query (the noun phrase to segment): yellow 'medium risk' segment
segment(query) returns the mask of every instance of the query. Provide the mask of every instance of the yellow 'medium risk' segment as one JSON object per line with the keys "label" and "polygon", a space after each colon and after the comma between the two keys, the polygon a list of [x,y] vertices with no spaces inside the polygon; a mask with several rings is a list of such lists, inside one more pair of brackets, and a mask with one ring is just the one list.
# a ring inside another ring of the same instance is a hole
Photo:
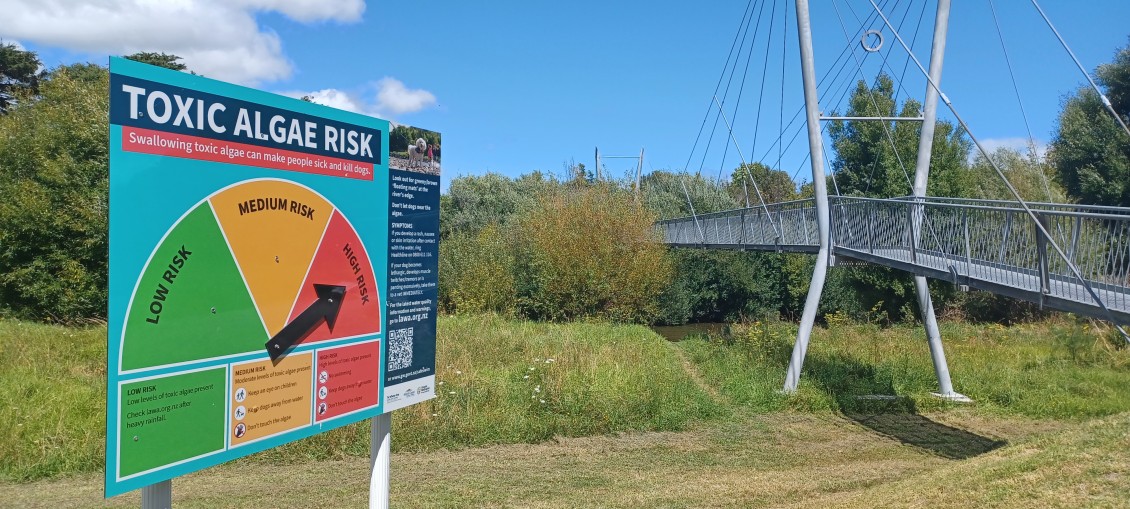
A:
{"label": "yellow 'medium risk' segment", "polygon": [[284,326],[334,208],[331,204],[310,190],[287,182],[272,180],[263,180],[242,183],[213,195],[210,201],[270,336],[274,336]]}

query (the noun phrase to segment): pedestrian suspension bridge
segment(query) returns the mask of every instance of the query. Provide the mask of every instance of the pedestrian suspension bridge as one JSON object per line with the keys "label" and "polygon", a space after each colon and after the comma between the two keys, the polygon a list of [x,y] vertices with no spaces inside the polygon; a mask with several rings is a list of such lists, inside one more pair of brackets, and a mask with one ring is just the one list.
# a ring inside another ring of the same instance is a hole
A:
{"label": "pedestrian suspension bridge", "polygon": [[[809,150],[814,198],[766,204],[755,180],[756,204],[739,209],[703,214],[691,216],[660,221],[655,226],[665,242],[672,247],[814,253],[817,260],[784,387],[787,393],[796,389],[828,266],[872,264],[914,273],[920,308],[939,385],[938,397],[967,402],[968,398],[953,390],[925,277],[948,281],[964,289],[978,289],[1036,303],[1045,308],[1061,310],[1112,322],[1126,336],[1120,325],[1130,323],[1130,208],[1025,201],[941,90],[941,75],[951,1],[938,0],[928,69],[921,64],[890,18],[899,1],[857,1],[872,10],[851,38],[844,27],[844,34],[855,61],[861,80],[865,74],[855,49],[861,49],[865,58],[881,49],[884,35],[894,38],[927,81],[921,117],[823,117],[819,99],[835,95],[816,78],[808,0],[795,0]],[[917,158],[910,196],[881,198],[829,195],[825,179],[836,176],[825,172],[823,121],[882,122],[892,149],[895,145],[887,124],[896,121],[921,121]],[[943,102],[1011,193],[1014,200],[929,197],[925,194],[939,101]],[[719,100],[717,88],[712,102],[739,156],[741,151],[726,113],[726,99]],[[1080,69],[1086,72],[1035,0],[1032,4]],[[1125,142],[1130,143],[1130,131],[1092,80],[1091,84],[1126,132]],[[742,23],[747,34],[753,22],[753,0]],[[883,72],[891,71],[887,56],[883,56]],[[783,141],[778,137],[778,169]],[[735,103],[731,117],[738,116]]]}
{"label": "pedestrian suspension bridge", "polygon": [[[1038,203],[1026,203],[1040,223],[1036,224],[1025,210],[1013,202],[947,198],[903,198],[883,199],[829,196],[831,265],[867,262],[951,282],[960,287],[984,290],[1036,303],[1046,307],[1130,324],[1130,208]],[[681,247],[818,253],[821,241],[815,198],[662,221],[657,224],[667,244]],[[1063,254],[1050,247],[1053,243],[1063,249]]]}

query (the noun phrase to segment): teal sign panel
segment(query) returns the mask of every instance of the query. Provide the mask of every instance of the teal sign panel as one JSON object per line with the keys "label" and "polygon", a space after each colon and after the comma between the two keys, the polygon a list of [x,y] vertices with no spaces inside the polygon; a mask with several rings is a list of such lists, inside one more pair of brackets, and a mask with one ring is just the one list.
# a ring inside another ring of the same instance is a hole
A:
{"label": "teal sign panel", "polygon": [[[389,146],[390,122],[115,57],[110,64],[110,217],[107,434],[105,495],[111,496],[384,413],[388,325],[406,321],[400,310],[387,308],[391,293],[403,295],[401,268],[406,260],[389,247],[397,232],[438,229],[438,162],[417,154],[411,162],[433,174],[414,172],[412,200],[423,201],[416,218],[400,215],[404,177],[391,178]],[[423,335],[394,324],[400,350],[406,335],[433,352],[429,365],[408,365],[415,373],[411,398],[397,398],[397,407],[432,398],[434,377],[434,299],[418,300],[412,309]],[[435,270],[426,270],[415,283],[434,288]],[[429,254],[434,241],[408,251]]]}

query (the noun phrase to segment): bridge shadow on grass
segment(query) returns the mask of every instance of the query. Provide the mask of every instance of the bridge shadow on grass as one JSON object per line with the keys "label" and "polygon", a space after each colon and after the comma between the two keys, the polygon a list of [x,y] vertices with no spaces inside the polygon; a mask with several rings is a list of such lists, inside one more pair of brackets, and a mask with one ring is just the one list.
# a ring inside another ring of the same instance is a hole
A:
{"label": "bridge shadow on grass", "polygon": [[1007,442],[975,434],[965,430],[939,423],[919,414],[912,398],[897,395],[889,380],[881,380],[874,368],[843,355],[827,357],[810,355],[805,363],[803,377],[830,395],[843,415],[876,433],[949,459],[968,459],[1004,446]]}

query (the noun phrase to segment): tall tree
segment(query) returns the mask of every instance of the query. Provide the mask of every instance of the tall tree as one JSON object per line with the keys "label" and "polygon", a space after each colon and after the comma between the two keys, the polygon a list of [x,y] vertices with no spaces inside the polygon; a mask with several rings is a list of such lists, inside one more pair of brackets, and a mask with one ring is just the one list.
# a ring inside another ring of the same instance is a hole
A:
{"label": "tall tree", "polygon": [[[1054,169],[1048,161],[1031,150],[1021,151],[1002,146],[991,153],[990,157],[1002,171],[1023,199],[1030,201],[1061,203],[1066,202],[1066,195],[1063,188],[1054,178]],[[969,197],[1006,200],[1014,200],[1014,197],[1001,180],[985,157],[978,154],[974,160],[965,184]]]}
{"label": "tall tree", "polygon": [[14,108],[9,114],[0,116],[0,305],[20,316],[66,320],[105,316],[106,299],[108,155],[108,73],[103,72],[99,80],[86,68],[79,80],[72,77],[67,66],[55,70],[41,83],[38,98]]}
{"label": "tall tree", "polygon": [[[836,154],[832,166],[839,192],[844,195],[866,196],[883,198],[909,195],[917,158],[921,122],[865,121],[834,121],[828,128]],[[846,270],[829,279],[829,294],[840,309],[870,319],[902,320],[913,317],[917,306],[912,280],[909,274],[885,267],[863,267]],[[936,124],[931,163],[931,171],[927,194],[962,195],[961,179],[969,176],[967,160],[971,144],[962,131],[949,122],[941,121]],[[894,85],[889,76],[880,73],[872,87],[859,80],[844,115],[870,117],[885,116],[916,117],[921,115],[921,104],[912,99],[906,100],[900,107],[894,97]]]}
{"label": "tall tree", "polygon": [[[828,126],[835,153],[832,168],[841,194],[880,197],[905,196],[911,194],[911,187],[917,156],[921,126],[918,122],[868,121],[834,121]],[[971,145],[964,132],[946,120],[936,123],[931,162],[930,193],[950,192],[954,186],[946,186],[946,180],[965,167]],[[916,117],[921,115],[921,104],[910,98],[899,107],[895,101],[893,80],[881,73],[872,87],[860,80],[850,98],[846,116],[887,116]]]}
{"label": "tall tree", "polygon": [[[1066,100],[1060,114],[1058,128],[1051,145],[1051,157],[1058,177],[1071,199],[1088,204],[1130,206],[1130,138],[1106,110],[1098,94],[1084,86]],[[1110,100],[1115,111],[1126,121],[1130,121],[1130,46],[1118,50],[1113,62],[1100,66],[1096,72],[1097,80]]]}
{"label": "tall tree", "polygon": [[172,54],[168,54],[161,52],[140,52],[129,55],[126,55],[124,58],[139,62],[161,67],[177,71],[183,71],[187,70],[187,66],[181,62],[182,57]]}
{"label": "tall tree", "polygon": [[41,62],[34,52],[21,49],[13,43],[0,43],[0,113],[5,113],[18,101],[20,96],[29,96],[37,93],[39,82],[44,75]]}

